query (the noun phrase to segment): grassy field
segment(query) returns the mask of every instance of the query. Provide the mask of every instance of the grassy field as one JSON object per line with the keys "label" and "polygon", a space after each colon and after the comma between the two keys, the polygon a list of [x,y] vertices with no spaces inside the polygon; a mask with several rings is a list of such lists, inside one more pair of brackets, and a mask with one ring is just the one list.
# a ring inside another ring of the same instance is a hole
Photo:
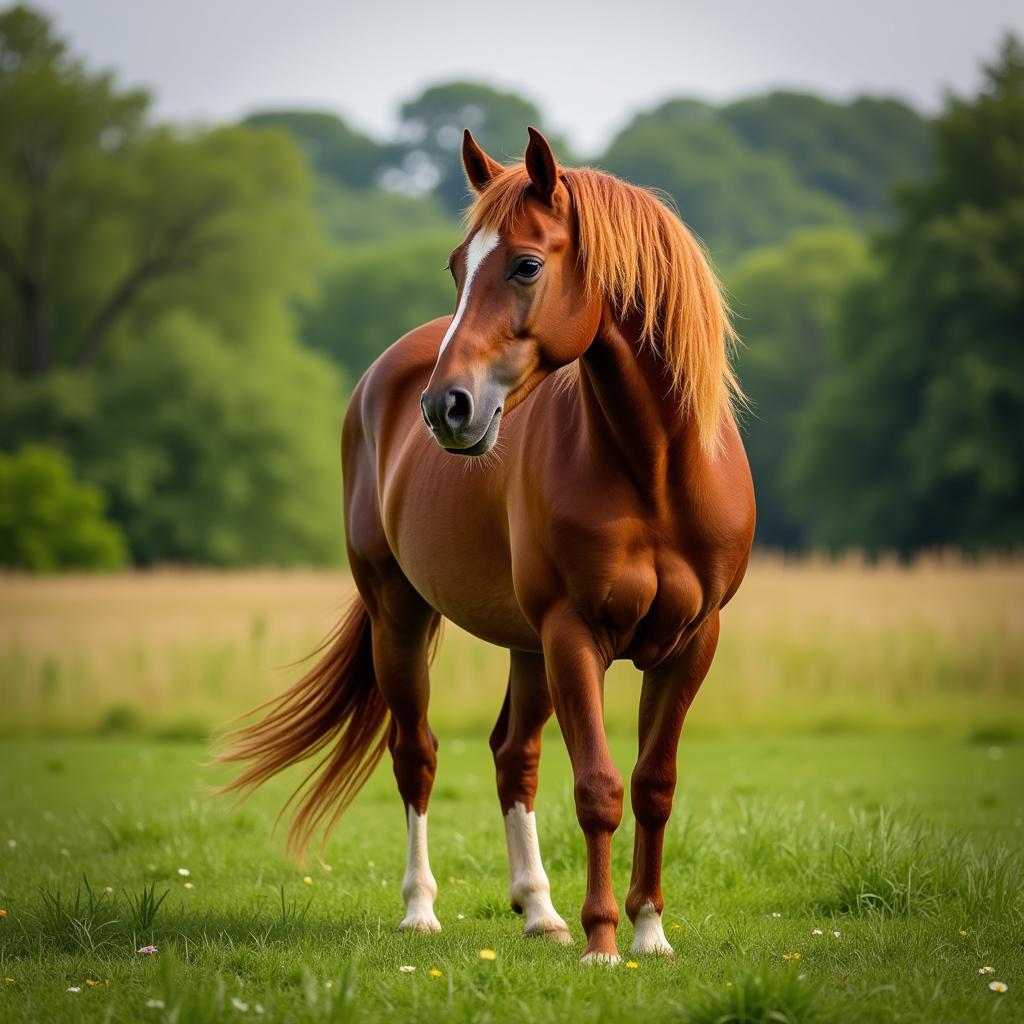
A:
{"label": "grassy field", "polygon": [[[339,612],[348,583],[342,574],[148,574],[101,579],[0,579],[0,909],[0,1021],[454,1021],[837,1022],[1021,1020],[1024,986],[1024,565],[928,561],[908,569],[759,561],[724,621],[721,655],[689,718],[680,754],[681,786],[666,842],[666,931],[677,952],[672,960],[640,958],[615,968],[579,968],[585,853],[572,808],[570,771],[556,728],[549,727],[537,803],[541,842],[556,904],[574,932],[573,948],[526,941],[507,903],[504,840],[485,737],[504,686],[504,657],[450,628],[433,675],[440,769],[431,807],[431,852],[443,932],[430,938],[398,934],[405,819],[388,770],[378,770],[319,859],[293,865],[269,830],[294,778],[280,778],[238,810],[208,794],[225,772],[208,766],[207,729],[281,687],[295,672],[272,669],[310,648]],[[608,686],[613,755],[625,774],[635,755],[636,674],[617,667]],[[627,813],[614,847],[615,886],[621,901],[628,885],[632,824]],[[632,928],[624,921],[618,943],[627,952]]]}
{"label": "grassy field", "polygon": [[[1024,737],[1024,560],[996,561],[977,566],[955,559],[922,561],[909,568],[844,563],[785,562],[763,558],[755,561],[739,593],[724,614],[717,658],[687,725],[689,735],[882,733]],[[0,675],[5,693],[0,735],[143,732],[168,738],[205,739],[210,729],[283,689],[296,672],[284,667],[309,652],[336,621],[353,587],[344,573],[181,573],[164,571],[108,577],[0,577]],[[432,677],[432,718],[438,727],[474,734],[489,731],[501,702],[507,675],[507,654],[478,642],[449,624]],[[609,729],[633,733],[640,677],[628,663],[612,666],[606,696]]]}

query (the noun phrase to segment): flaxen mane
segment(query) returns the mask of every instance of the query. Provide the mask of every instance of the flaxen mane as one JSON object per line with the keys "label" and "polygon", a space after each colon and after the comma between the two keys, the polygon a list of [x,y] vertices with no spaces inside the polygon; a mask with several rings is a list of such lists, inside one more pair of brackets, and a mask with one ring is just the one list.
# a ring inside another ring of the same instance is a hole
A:
{"label": "flaxen mane", "polygon": [[[721,422],[733,416],[733,404],[744,400],[729,360],[735,336],[720,286],[699,242],[656,194],[594,169],[562,169],[561,175],[571,197],[578,227],[578,247],[588,289],[604,294],[621,314],[638,313],[643,321],[643,341],[660,353],[673,386],[678,390],[684,410],[694,416],[702,448],[711,455],[719,448]],[[491,181],[467,212],[468,227],[506,230],[520,211],[531,182],[524,165],[509,167]]]}

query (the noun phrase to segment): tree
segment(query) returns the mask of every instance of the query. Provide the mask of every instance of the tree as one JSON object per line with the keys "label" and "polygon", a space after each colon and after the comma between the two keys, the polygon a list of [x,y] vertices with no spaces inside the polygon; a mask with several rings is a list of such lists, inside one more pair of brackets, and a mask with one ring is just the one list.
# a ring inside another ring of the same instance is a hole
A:
{"label": "tree", "polygon": [[832,369],[833,341],[841,300],[850,281],[866,271],[867,247],[863,237],[847,229],[818,229],[796,233],[780,246],[754,250],[744,256],[727,276],[726,281],[742,342],[738,352],[738,370],[752,407],[745,419],[746,445],[757,492],[758,510],[757,540],[759,544],[793,549],[802,547],[807,540],[805,523],[794,511],[784,483],[785,469],[798,438],[798,418],[821,382]]}
{"label": "tree", "polygon": [[845,302],[835,371],[811,404],[802,423],[800,446],[790,475],[804,512],[815,522],[814,539],[834,547],[849,545],[905,550],[950,543],[971,549],[1014,546],[1024,540],[1024,469],[1019,438],[1024,437],[1024,157],[1024,46],[1009,36],[996,62],[985,70],[985,87],[973,101],[952,97],[936,126],[936,169],[930,180],[904,190],[899,198],[900,222],[875,245],[878,269],[859,284]]}
{"label": "tree", "polygon": [[0,566],[43,572],[65,569],[112,569],[124,564],[127,546],[119,529],[104,518],[104,496],[98,488],[74,481],[68,458],[59,453],[38,445],[26,445],[13,454],[0,453]]}
{"label": "tree", "polygon": [[[415,99],[405,103],[400,110],[403,151],[401,167],[395,178],[396,185],[403,177],[419,190],[434,187],[449,210],[457,212],[465,206],[469,196],[460,157],[463,130],[469,128],[486,151],[499,160],[512,160],[523,152],[527,139],[527,126],[543,127],[543,116],[535,105],[517,94],[504,92],[479,83],[459,81],[432,86]],[[562,159],[569,159],[564,142],[549,134]]]}
{"label": "tree", "polygon": [[715,258],[729,260],[751,247],[776,244],[793,231],[805,227],[842,224],[848,219],[845,209],[830,197],[802,186],[790,166],[779,156],[752,150],[730,126],[722,121],[714,107],[693,100],[674,100],[639,116],[614,139],[601,163],[614,173],[638,183],[662,189],[670,195],[684,219],[707,244]]}
{"label": "tree", "polygon": [[458,240],[458,232],[453,230],[361,248],[340,258],[322,282],[319,301],[304,312],[302,332],[308,344],[339,362],[354,382],[381,352],[399,337],[420,324],[453,311],[455,297],[451,277],[445,268],[446,256]]}
{"label": "tree", "polygon": [[4,366],[22,374],[44,373],[57,365],[87,367],[99,361],[115,327],[128,313],[144,308],[154,315],[182,304],[202,305],[239,323],[253,321],[282,298],[311,288],[311,254],[317,241],[309,207],[310,178],[299,151],[282,134],[230,128],[184,133],[147,125],[148,96],[139,92],[119,93],[109,75],[89,73],[67,53],[42,16],[20,5],[0,15],[0,357]]}
{"label": "tree", "polygon": [[895,182],[919,180],[930,170],[932,153],[931,129],[927,120],[907,105],[895,99],[860,97],[846,104],[794,92],[776,92],[749,98],[721,107],[720,116],[755,151],[782,157],[803,185],[842,203],[863,226],[892,218],[892,193]]}

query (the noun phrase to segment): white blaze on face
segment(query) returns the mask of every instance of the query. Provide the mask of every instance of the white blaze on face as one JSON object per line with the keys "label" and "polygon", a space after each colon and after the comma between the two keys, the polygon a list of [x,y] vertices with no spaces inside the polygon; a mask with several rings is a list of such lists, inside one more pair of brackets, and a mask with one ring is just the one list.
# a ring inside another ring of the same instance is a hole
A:
{"label": "white blaze on face", "polygon": [[427,838],[427,815],[418,815],[411,805],[408,810],[408,844],[407,867],[403,880],[401,892],[406,905],[406,915],[399,926],[400,930],[410,930],[423,933],[436,932],[442,928],[432,908],[437,892],[437,885],[429,865]]}
{"label": "white blaze on face", "polygon": [[467,249],[465,275],[461,297],[456,312],[440,345],[439,355],[444,351],[457,329],[467,307],[472,283],[476,274],[486,257],[496,248],[500,241],[499,232],[480,230],[473,236]]}
{"label": "white blaze on face", "polygon": [[635,933],[631,950],[636,953],[654,953],[666,955],[672,955],[674,951],[664,934],[662,916],[656,909],[653,903],[645,903],[640,909],[634,924]]}
{"label": "white blaze on face", "polygon": [[526,936],[543,935],[561,942],[571,942],[568,927],[552,905],[550,894],[550,885],[541,860],[534,811],[527,812],[523,803],[517,802],[504,817],[510,870],[510,901],[522,909],[525,919],[525,932]]}

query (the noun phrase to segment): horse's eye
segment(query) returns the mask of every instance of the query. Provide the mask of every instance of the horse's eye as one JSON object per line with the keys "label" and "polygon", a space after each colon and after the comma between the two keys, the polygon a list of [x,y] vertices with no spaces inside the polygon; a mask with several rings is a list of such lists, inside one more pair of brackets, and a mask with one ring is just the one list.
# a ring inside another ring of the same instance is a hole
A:
{"label": "horse's eye", "polygon": [[525,257],[518,262],[515,267],[512,276],[517,279],[522,280],[530,280],[536,278],[543,266],[541,261],[532,257]]}

